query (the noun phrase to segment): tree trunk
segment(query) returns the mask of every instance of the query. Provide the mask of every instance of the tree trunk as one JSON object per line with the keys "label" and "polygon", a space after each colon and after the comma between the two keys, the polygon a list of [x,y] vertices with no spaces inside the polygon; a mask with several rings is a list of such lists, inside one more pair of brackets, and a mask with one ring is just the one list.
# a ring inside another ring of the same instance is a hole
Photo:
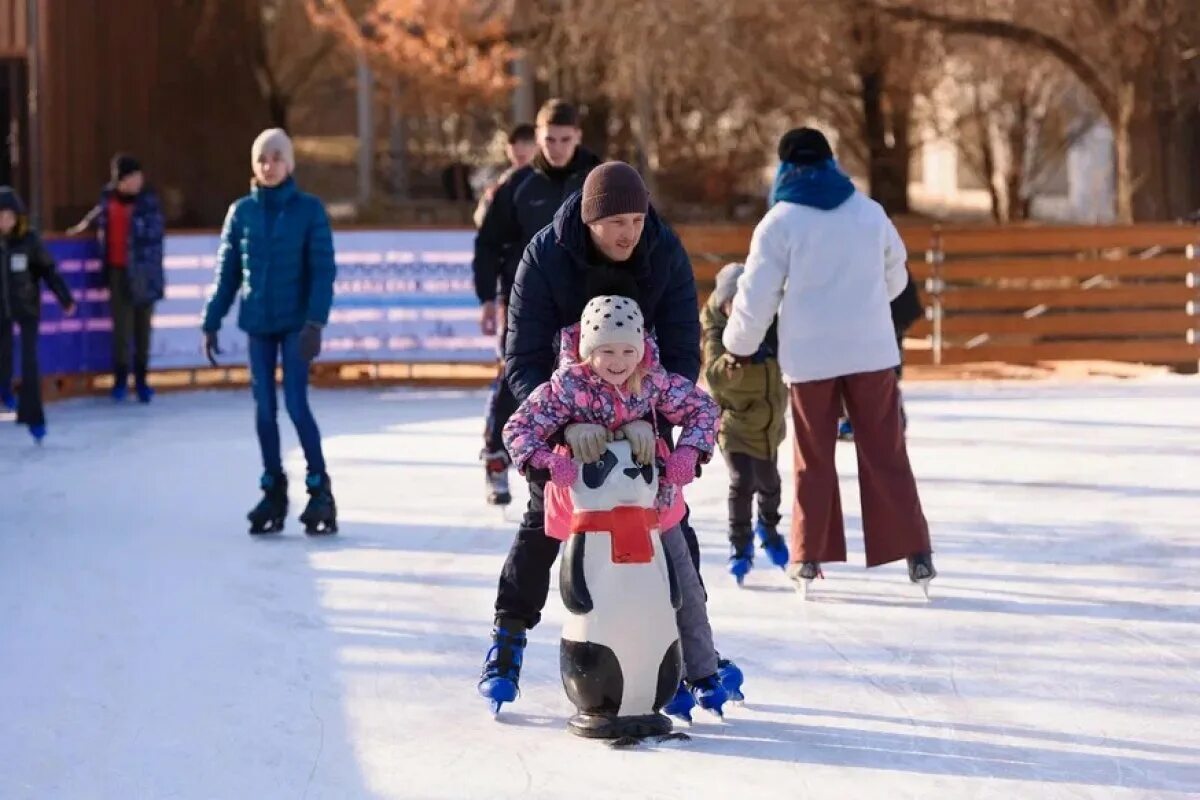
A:
{"label": "tree trunk", "polygon": [[1136,87],[1132,80],[1124,79],[1117,92],[1117,115],[1113,125],[1116,165],[1116,218],[1119,223],[1128,224],[1134,221],[1134,200],[1135,178],[1133,166],[1133,121],[1135,113]]}
{"label": "tree trunk", "polygon": [[894,97],[890,127],[887,110],[886,77],[882,66],[860,66],[861,99],[863,116],[863,134],[868,150],[868,178],[871,197],[876,200],[891,214],[903,214],[909,211],[908,185],[911,151],[909,135],[910,113],[904,98]]}
{"label": "tree trunk", "polygon": [[389,116],[389,136],[388,145],[390,182],[393,198],[400,200],[407,200],[410,193],[407,157],[407,121],[402,108],[402,100],[403,90],[400,78],[394,78],[390,89]]}
{"label": "tree trunk", "polygon": [[1024,221],[1028,217],[1026,198],[1030,193],[1026,184],[1026,151],[1029,143],[1030,127],[1030,118],[1029,109],[1023,101],[1018,107],[1015,123],[1009,130],[1008,140],[1009,162],[1006,177],[1007,203],[1006,222]]}

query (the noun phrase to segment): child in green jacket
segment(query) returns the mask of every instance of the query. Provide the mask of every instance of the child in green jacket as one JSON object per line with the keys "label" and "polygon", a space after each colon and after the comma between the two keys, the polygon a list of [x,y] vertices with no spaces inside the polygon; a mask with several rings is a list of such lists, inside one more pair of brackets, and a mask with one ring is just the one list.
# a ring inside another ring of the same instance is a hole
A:
{"label": "child in green jacket", "polygon": [[[722,338],[744,264],[730,263],[718,273],[715,289],[701,313],[706,383],[722,410],[718,442],[729,469],[730,487],[728,498],[731,552],[728,569],[740,586],[753,565],[753,542],[756,533],[771,562],[784,569],[788,561],[788,548],[777,529],[780,521],[781,480],[777,462],[778,450],[786,435],[787,392],[778,362],[776,329],[773,325],[762,346],[749,363],[731,368],[726,358]],[[751,523],[755,495],[758,499],[757,521]]]}

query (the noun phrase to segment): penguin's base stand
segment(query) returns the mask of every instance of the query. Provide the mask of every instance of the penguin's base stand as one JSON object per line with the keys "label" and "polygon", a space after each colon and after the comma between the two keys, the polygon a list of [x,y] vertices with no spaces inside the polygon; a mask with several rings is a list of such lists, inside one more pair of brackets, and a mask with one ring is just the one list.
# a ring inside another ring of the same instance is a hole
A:
{"label": "penguin's base stand", "polygon": [[571,717],[567,725],[571,733],[585,738],[604,739],[640,738],[668,735],[672,730],[672,723],[669,717],[659,713],[646,715],[615,717],[596,714],[578,713]]}

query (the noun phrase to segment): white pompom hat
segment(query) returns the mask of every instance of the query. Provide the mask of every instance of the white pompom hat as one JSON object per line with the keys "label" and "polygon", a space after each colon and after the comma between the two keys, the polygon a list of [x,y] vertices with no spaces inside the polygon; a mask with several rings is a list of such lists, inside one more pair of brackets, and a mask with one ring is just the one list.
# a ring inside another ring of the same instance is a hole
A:
{"label": "white pompom hat", "polygon": [[630,298],[617,295],[606,295],[593,298],[586,306],[581,317],[580,346],[580,358],[587,360],[599,346],[611,344],[628,344],[634,347],[640,362],[645,353],[645,322],[637,302]]}

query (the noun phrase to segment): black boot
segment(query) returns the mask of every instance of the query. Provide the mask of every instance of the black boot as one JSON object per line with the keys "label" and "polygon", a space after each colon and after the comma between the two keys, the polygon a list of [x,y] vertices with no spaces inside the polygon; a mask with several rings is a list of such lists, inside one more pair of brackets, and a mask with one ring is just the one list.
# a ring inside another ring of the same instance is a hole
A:
{"label": "black boot", "polygon": [[928,582],[937,576],[937,572],[933,565],[932,560],[931,553],[926,552],[913,555],[907,558],[907,562],[910,580],[911,582],[916,583]]}
{"label": "black boot", "polygon": [[248,513],[247,517],[251,524],[249,532],[253,534],[274,533],[283,529],[288,506],[288,484],[286,475],[279,473],[264,473],[259,483],[264,495],[258,504]]}
{"label": "black boot", "polygon": [[331,481],[327,473],[310,473],[306,479],[306,486],[310,499],[299,519],[305,526],[305,533],[312,535],[320,535],[338,533],[336,505],[331,490]]}

